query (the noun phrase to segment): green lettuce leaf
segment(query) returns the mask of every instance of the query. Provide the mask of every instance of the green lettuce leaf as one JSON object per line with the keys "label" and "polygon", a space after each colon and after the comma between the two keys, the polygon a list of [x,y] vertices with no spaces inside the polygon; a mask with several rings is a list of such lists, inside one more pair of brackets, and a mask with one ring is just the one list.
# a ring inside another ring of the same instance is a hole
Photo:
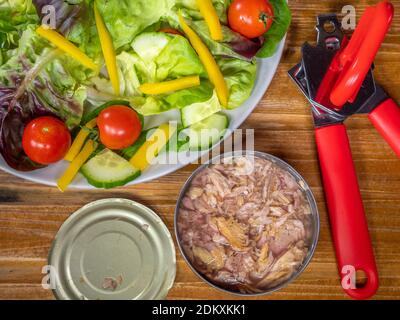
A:
{"label": "green lettuce leaf", "polygon": [[145,63],[136,53],[122,51],[117,57],[117,64],[120,83],[120,88],[121,96],[117,98],[114,94],[114,91],[109,79],[102,74],[90,79],[91,83],[89,86],[89,99],[95,103],[100,102],[105,102],[108,100],[113,100],[121,98],[131,98],[137,96],[141,96],[141,93],[138,89],[141,83],[147,82],[155,79],[155,71],[150,65]]}
{"label": "green lettuce leaf", "polygon": [[202,80],[200,86],[195,87],[177,91],[166,96],[162,98],[162,101],[169,106],[170,109],[181,109],[187,106],[191,105],[195,103],[205,102],[211,99],[213,95],[214,88],[212,84],[207,80]]}
{"label": "green lettuce leaf", "polygon": [[196,75],[203,77],[207,76],[206,72],[199,58],[187,39],[184,37],[178,35],[173,37],[161,52],[155,60],[157,67],[156,77],[158,81],[162,81],[168,78],[176,78],[185,76]]}
{"label": "green lettuce leaf", "polygon": [[[203,17],[199,11],[195,0],[176,0],[173,9],[176,13],[179,9],[185,12],[186,16],[190,17],[193,20],[203,20]],[[227,11],[230,4],[231,0],[212,0],[214,8],[215,8],[218,15],[222,23],[227,24]],[[174,19],[176,22],[178,20]]]}
{"label": "green lettuce leaf", "polygon": [[149,26],[159,21],[172,7],[175,1],[173,0],[151,0],[141,1],[121,0],[117,1],[103,0],[97,0],[96,4],[105,22],[113,40],[115,48],[118,49],[131,43],[137,35]]}
{"label": "green lettuce leaf", "polygon": [[101,64],[103,60],[103,56],[94,16],[93,12],[92,1],[88,0],[83,1],[72,5],[75,7],[79,7],[78,12],[74,20],[71,21],[70,24],[64,33],[67,38],[76,45],[96,63]]}
{"label": "green lettuce leaf", "polygon": [[198,9],[195,0],[177,0],[175,5],[172,10],[163,18],[174,28],[180,29],[177,13],[180,10],[188,22],[207,45],[213,54],[219,56],[225,56],[249,60],[256,56],[262,58],[266,58],[272,56],[276,51],[278,45],[285,35],[289,27],[291,20],[291,14],[286,0],[269,0],[273,6],[275,15],[274,21],[269,31],[262,36],[256,39],[248,39],[230,29],[227,22],[226,13],[231,2],[230,0],[214,0],[213,3],[216,8],[222,24],[224,39],[221,43],[212,39],[207,26]]}
{"label": "green lettuce leaf", "polygon": [[168,78],[176,78],[191,75],[199,75],[203,77],[207,77],[206,72],[195,51],[189,42],[186,38],[178,35],[171,35],[160,32],[144,32],[137,37],[132,43],[132,47],[135,52],[147,66],[144,72],[143,65],[140,69],[148,78],[142,78],[143,82],[148,82],[163,81]]}
{"label": "green lettuce leaf", "polygon": [[[207,74],[196,53],[187,39],[181,36],[173,36],[155,32],[142,33],[132,44],[134,51],[124,51],[117,56],[117,64],[119,71],[121,97],[115,97],[109,79],[102,75],[91,79],[92,85],[89,89],[89,99],[95,104],[115,99],[125,99],[131,102],[132,106],[141,114],[147,116],[161,113],[173,109],[179,109],[191,104],[209,100],[213,92],[213,87],[207,79]],[[143,96],[138,88],[141,84],[149,82],[156,82],[183,77],[190,75],[200,75],[203,79],[200,86],[158,96]]]}
{"label": "green lettuce leaf", "polygon": [[35,8],[32,4],[31,0],[0,0],[0,65],[6,62],[12,55],[10,50],[17,48],[20,37],[28,25],[37,23],[38,19]]}
{"label": "green lettuce leaf", "polygon": [[290,25],[291,21],[291,12],[289,8],[286,0],[269,0],[274,9],[274,21],[271,27],[264,36],[265,40],[264,44],[260,50],[257,54],[257,57],[264,58],[272,56],[276,51],[277,47],[285,35]]}
{"label": "green lettuce leaf", "polygon": [[156,96],[139,97],[130,99],[132,106],[140,113],[145,116],[159,114],[174,109],[181,109],[196,104],[208,104],[213,96],[214,88],[208,80],[202,81],[200,86],[177,91],[173,93],[164,95]]}
{"label": "green lettuce leaf", "polygon": [[234,109],[238,107],[244,103],[250,96],[252,92],[254,85],[256,76],[257,68],[256,64],[254,63],[232,58],[224,58],[220,59],[217,59],[218,64],[224,76],[229,90],[229,94],[228,109]]}
{"label": "green lettuce leaf", "polygon": [[208,47],[213,55],[216,56],[232,57],[237,59],[241,59],[250,60],[253,58],[260,48],[260,44],[259,40],[250,40],[235,32],[228,27],[222,24],[223,41],[216,41],[212,39],[207,25],[204,20],[199,20],[197,21],[192,21],[191,24],[193,28],[203,41]]}

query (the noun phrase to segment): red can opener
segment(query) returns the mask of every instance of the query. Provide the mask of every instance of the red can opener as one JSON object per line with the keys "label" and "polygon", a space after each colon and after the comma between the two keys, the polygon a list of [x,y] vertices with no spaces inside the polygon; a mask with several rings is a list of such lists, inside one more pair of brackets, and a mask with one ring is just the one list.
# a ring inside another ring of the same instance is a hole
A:
{"label": "red can opener", "polygon": [[[339,25],[335,26],[335,22],[329,21],[329,15],[319,17],[318,30],[318,45],[313,47],[306,43],[303,47],[303,64],[311,98],[316,102],[330,109],[338,111],[343,115],[350,116],[356,113],[367,113],[371,122],[400,158],[400,110],[395,101],[391,99],[379,85],[375,84],[372,73],[373,61],[390,26],[393,17],[394,9],[391,3],[384,1],[373,7],[367,8],[350,41],[341,33]],[[335,30],[329,34],[323,27],[328,23],[332,23]],[[370,90],[375,90],[374,96]]]}
{"label": "red can opener", "polygon": [[[368,8],[350,42],[346,38],[340,29],[340,25],[335,15],[323,15],[318,17],[318,45],[314,47],[306,43],[302,48],[303,56],[302,63],[291,69],[288,73],[311,103],[316,129],[316,139],[331,224],[332,233],[343,287],[347,294],[356,299],[365,299],[371,297],[378,289],[378,275],[356,174],[346,130],[343,122],[350,116],[356,113],[368,113],[371,120],[400,157],[400,111],[394,102],[389,98],[381,87],[375,84],[371,67],[374,58],[389,28],[393,15],[393,6],[385,0],[374,7]],[[349,270],[363,270],[367,277],[367,283],[361,288],[345,284]],[[328,23],[334,28],[328,32],[325,27]],[[368,35],[366,27],[368,23]]]}

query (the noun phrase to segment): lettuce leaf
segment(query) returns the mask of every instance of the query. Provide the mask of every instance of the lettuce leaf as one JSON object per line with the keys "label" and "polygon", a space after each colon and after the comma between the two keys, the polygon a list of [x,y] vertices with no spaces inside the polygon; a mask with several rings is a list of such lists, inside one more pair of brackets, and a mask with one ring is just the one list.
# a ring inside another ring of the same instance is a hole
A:
{"label": "lettuce leaf", "polygon": [[[148,68],[148,65],[143,62],[138,55],[132,52],[123,52],[117,56],[117,64],[119,76],[121,97],[127,98],[141,95],[141,92],[137,89],[142,81],[146,81],[150,78],[154,78],[153,71]],[[105,102],[108,100],[114,100],[120,97],[115,97],[113,88],[108,78],[104,77],[102,74],[91,79],[91,84],[89,90],[89,99],[93,101],[95,105],[98,102]]]}
{"label": "lettuce leaf", "polygon": [[94,0],[32,0],[36,8],[41,21],[48,12],[42,13],[42,8],[49,5],[54,7],[56,16],[55,19],[57,31],[61,33],[95,61],[98,63],[102,60],[101,47],[96,28],[92,5]]}
{"label": "lettuce leaf", "polygon": [[211,99],[213,95],[214,89],[213,85],[207,80],[202,80],[200,86],[195,87],[182,90],[172,93],[162,98],[163,102],[168,105],[170,109],[176,108],[177,109],[181,109],[192,104],[201,102],[205,102]]}
{"label": "lettuce leaf", "polygon": [[48,12],[43,12],[43,8],[47,6],[52,6],[55,10],[55,16],[56,29],[60,32],[65,35],[71,30],[78,21],[83,23],[84,10],[87,9],[86,5],[83,0],[66,0],[62,1],[58,0],[32,0],[32,1],[36,8],[37,13],[39,16],[41,21]]}
{"label": "lettuce leaf", "polygon": [[[206,72],[196,53],[187,39],[181,36],[172,36],[161,33],[153,32],[147,32],[140,35],[138,41],[133,42],[132,46],[136,51],[124,51],[117,56],[117,63],[121,88],[121,97],[115,97],[112,88],[108,79],[101,75],[91,80],[93,84],[89,90],[89,99],[95,104],[108,100],[119,99],[125,99],[131,102],[132,106],[141,114],[147,116],[161,113],[169,110],[182,108],[190,104],[209,100],[212,95],[213,87],[207,79],[208,77]],[[139,90],[140,84],[148,82],[155,82],[182,77],[190,75],[200,75],[203,79],[201,86],[178,91],[170,94],[155,96],[143,96]],[[159,49],[149,52],[146,48],[154,48],[154,44]],[[161,40],[164,42],[162,47],[158,46]]]}
{"label": "lettuce leaf", "polygon": [[22,136],[25,125],[35,117],[43,115],[49,115],[45,108],[41,105],[35,97],[26,93],[16,102],[13,108],[9,110],[10,103],[16,93],[16,89],[0,86],[0,153],[9,166],[20,171],[31,171],[43,167],[31,161],[24,152],[22,146]]}
{"label": "lettuce leaf", "polygon": [[204,42],[207,45],[214,56],[220,56],[231,57],[239,59],[251,60],[255,56],[259,50],[262,44],[262,39],[253,39],[251,40],[235,32],[228,27],[223,25],[222,27],[223,37],[223,41],[216,41],[212,39],[207,25],[203,19],[198,21],[194,21],[191,23],[193,27]]}
{"label": "lettuce leaf", "polygon": [[224,58],[216,60],[224,76],[229,90],[229,94],[228,109],[233,109],[237,108],[243,104],[250,96],[252,92],[254,85],[256,76],[257,68],[256,63],[246,61],[232,58]]}
{"label": "lettuce leaf", "polygon": [[203,77],[207,77],[207,74],[195,51],[190,44],[188,40],[184,37],[178,35],[172,37],[170,41],[156,58],[155,61],[157,68],[156,77],[158,81],[162,81],[168,78],[176,78],[185,76],[196,75]]}
{"label": "lettuce leaf", "polygon": [[[163,45],[162,51],[148,53],[145,48],[152,45],[152,41],[160,41],[161,38],[154,32],[140,34],[140,44],[133,45],[137,52],[123,52],[117,56],[121,87],[121,97],[115,97],[109,80],[102,76],[92,79],[93,85],[89,90],[89,99],[95,104],[109,100],[120,99],[128,100],[135,109],[144,116],[154,115],[174,109],[180,109],[198,103],[205,103],[212,97],[214,88],[208,79],[208,75],[194,50],[186,38],[179,36],[163,36],[162,39],[167,39],[168,43]],[[218,57],[217,62],[223,73],[230,92],[228,109],[234,109],[240,106],[251,94],[256,74],[256,63],[234,58]],[[199,74],[202,78],[200,86],[177,91],[169,94],[154,96],[143,96],[138,88],[142,83],[167,80],[195,74]],[[144,62],[141,56],[145,58],[147,62]]]}
{"label": "lettuce leaf", "polygon": [[0,0],[0,65],[6,62],[12,55],[10,50],[17,48],[20,37],[28,25],[37,23],[38,19],[35,9],[30,0]]}
{"label": "lettuce leaf", "polygon": [[213,96],[214,88],[208,80],[202,81],[200,86],[177,91],[168,95],[155,96],[139,97],[130,99],[132,106],[142,115],[146,116],[158,114],[175,109],[181,109],[192,105],[201,103],[208,104]]}
{"label": "lettuce leaf", "polygon": [[35,26],[29,26],[22,35],[18,48],[14,51],[14,55],[4,65],[0,67],[0,82],[2,86],[16,89],[17,94],[14,98],[15,101],[26,92],[35,96],[46,109],[64,120],[69,127],[73,127],[79,124],[83,109],[83,103],[86,98],[86,91],[82,83],[85,82],[90,72],[86,73],[79,63],[63,54],[58,50],[47,47],[45,42],[35,33]]}
{"label": "lettuce leaf", "polygon": [[149,26],[159,21],[172,7],[175,1],[173,0],[151,0],[141,1],[121,0],[117,1],[101,0],[97,0],[96,4],[105,22],[113,40],[115,48],[118,49],[131,43],[137,35]]}
{"label": "lettuce leaf", "polygon": [[285,35],[290,25],[291,21],[291,12],[289,8],[286,0],[269,0],[274,9],[274,21],[270,29],[264,35],[265,41],[262,47],[258,53],[257,52],[257,57],[264,58],[270,57],[275,53],[278,46],[280,42]]}
{"label": "lettuce leaf", "polygon": [[17,49],[12,50],[12,57],[0,67],[0,152],[9,165],[18,170],[33,170],[41,167],[31,162],[23,152],[21,144],[23,130],[26,124],[34,118],[44,115],[50,115],[55,116],[63,120],[70,129],[75,128],[80,122],[83,111],[83,104],[86,99],[86,89],[81,83],[85,81],[87,76],[81,65],[55,49],[49,48],[45,42],[35,32],[36,25],[31,25],[22,33]]}
{"label": "lettuce leaf", "polygon": [[[195,0],[176,0],[173,10],[176,12],[180,10],[184,11],[188,17],[192,20],[203,20],[203,17],[199,11]],[[214,8],[215,8],[218,15],[223,24],[227,24],[227,11],[229,7],[231,0],[212,0]]]}
{"label": "lettuce leaf", "polygon": [[181,10],[185,17],[210,49],[213,54],[217,56],[224,56],[250,60],[256,56],[262,58],[266,58],[272,56],[276,51],[278,45],[285,35],[289,27],[291,20],[291,14],[286,0],[269,0],[274,8],[275,18],[270,30],[261,37],[254,39],[248,39],[230,29],[227,22],[226,13],[231,2],[230,0],[213,0],[213,3],[221,20],[224,38],[223,42],[217,42],[212,39],[207,26],[198,9],[195,0],[177,0],[173,9],[165,18],[171,26],[178,29],[180,28],[176,13]]}

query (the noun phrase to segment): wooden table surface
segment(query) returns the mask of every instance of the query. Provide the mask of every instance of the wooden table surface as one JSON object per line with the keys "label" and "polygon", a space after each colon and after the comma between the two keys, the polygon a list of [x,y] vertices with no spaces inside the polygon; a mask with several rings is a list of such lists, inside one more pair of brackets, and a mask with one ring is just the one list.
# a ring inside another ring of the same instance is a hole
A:
{"label": "wooden table surface", "polygon": [[[353,2],[356,6],[358,19],[366,6],[375,1],[291,0],[290,5],[293,15],[293,21],[288,36],[285,50],[275,78],[260,104],[244,124],[242,128],[255,128],[255,150],[271,153],[282,158],[294,166],[307,180],[317,199],[321,220],[321,232],[318,246],[314,258],[303,274],[292,284],[278,292],[257,299],[348,299],[340,287],[321,181],[314,139],[313,125],[308,104],[289,79],[285,72],[300,59],[299,47],[306,40],[312,41],[315,37],[314,27],[316,14],[332,12],[340,13],[343,6]],[[183,169],[153,182],[107,191],[69,191],[63,194],[56,189],[25,181],[0,171],[0,299],[53,299],[52,293],[41,288],[41,267],[47,264],[47,254],[55,234],[65,219],[81,206],[94,200],[112,197],[121,197],[138,201],[148,206],[158,213],[173,233],[173,216],[176,198],[181,187],[196,166],[190,165]],[[375,299],[400,299],[400,161],[373,128],[365,116],[357,116],[346,122],[376,257],[381,283]],[[376,59],[376,78],[396,101],[400,103],[400,0],[392,0],[397,11],[391,30]],[[177,271],[176,282],[169,295],[169,299],[235,299],[236,297],[217,291],[197,278],[177,252]]]}

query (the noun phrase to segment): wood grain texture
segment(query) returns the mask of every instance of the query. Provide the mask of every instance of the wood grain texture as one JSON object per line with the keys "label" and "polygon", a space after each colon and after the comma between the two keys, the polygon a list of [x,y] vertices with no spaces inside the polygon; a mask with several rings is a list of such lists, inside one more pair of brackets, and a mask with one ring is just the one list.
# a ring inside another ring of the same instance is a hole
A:
{"label": "wood grain texture", "polygon": [[[358,18],[367,5],[375,1],[291,0],[290,4],[293,14],[293,20],[280,66],[271,85],[260,104],[244,124],[242,128],[254,128],[256,136],[256,150],[271,153],[289,162],[303,175],[310,185],[317,199],[321,220],[321,231],[319,244],[312,262],[303,274],[292,284],[276,293],[257,299],[348,299],[340,287],[321,182],[314,140],[313,127],[308,104],[290,81],[286,73],[300,58],[299,46],[306,40],[312,41],[315,37],[314,27],[316,13],[341,12],[342,7],[353,2],[356,6]],[[179,171],[152,182],[110,191],[69,191],[63,194],[55,189],[25,181],[0,171],[0,299],[53,299],[52,293],[41,288],[41,267],[46,264],[49,247],[59,227],[70,214],[83,205],[94,200],[110,197],[122,197],[138,201],[151,208],[160,215],[172,232],[174,207],[180,188],[196,166],[191,165]],[[375,299],[400,299],[400,293],[400,162],[364,116],[357,116],[346,122],[377,261],[381,285]],[[376,78],[396,101],[400,103],[400,0],[393,0],[397,12],[392,28],[376,60]],[[204,283],[193,274],[178,253],[176,282],[169,295],[168,299],[235,299],[236,297],[217,291]]]}

